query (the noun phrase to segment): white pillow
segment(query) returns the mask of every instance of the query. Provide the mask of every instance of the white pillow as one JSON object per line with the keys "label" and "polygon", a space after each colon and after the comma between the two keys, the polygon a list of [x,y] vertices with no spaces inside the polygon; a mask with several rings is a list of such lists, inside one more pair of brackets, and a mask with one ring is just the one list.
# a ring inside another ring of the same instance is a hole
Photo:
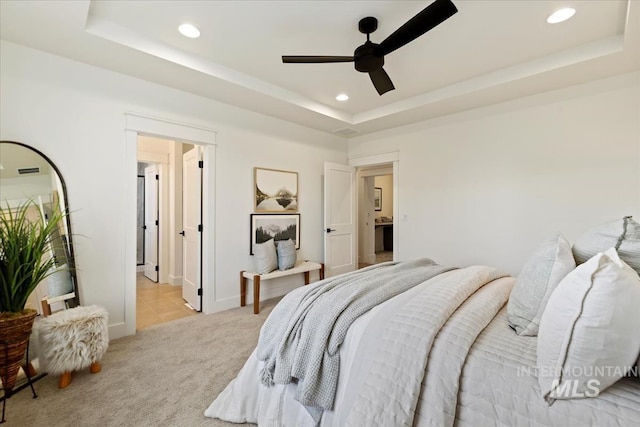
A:
{"label": "white pillow", "polygon": [[583,263],[598,253],[614,247],[618,253],[619,257],[640,275],[640,224],[633,220],[630,215],[619,220],[596,227],[589,230],[576,240],[573,247],[574,256],[577,264]]}
{"label": "white pillow", "polygon": [[637,326],[640,322],[640,276],[621,260],[612,247],[604,253],[599,253],[567,275],[552,294],[542,316],[538,335],[537,352],[538,379],[543,398],[550,404],[556,399],[566,399],[582,397],[594,397],[625,375],[635,362],[640,351],[640,331]]}
{"label": "white pillow", "polygon": [[277,249],[278,269],[282,271],[292,268],[295,266],[297,259],[295,244],[292,239],[289,239],[276,242]]}
{"label": "white pillow", "polygon": [[541,243],[533,254],[527,261],[519,275],[509,299],[507,308],[509,325],[515,330],[518,335],[529,336],[536,336],[539,328],[540,319],[549,298],[552,292],[564,277],[576,267],[570,244],[562,235],[558,234],[552,238],[548,239]]}
{"label": "white pillow", "polygon": [[268,240],[268,241],[254,245],[254,252],[256,264],[256,270],[258,274],[266,274],[278,268],[278,265],[276,249],[273,238]]}

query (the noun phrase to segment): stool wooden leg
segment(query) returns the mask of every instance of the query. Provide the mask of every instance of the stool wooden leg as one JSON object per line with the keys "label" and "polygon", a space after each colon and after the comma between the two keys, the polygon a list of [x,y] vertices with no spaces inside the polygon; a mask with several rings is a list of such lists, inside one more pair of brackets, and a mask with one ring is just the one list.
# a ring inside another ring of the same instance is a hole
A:
{"label": "stool wooden leg", "polygon": [[254,275],[253,279],[254,289],[254,314],[259,314],[260,308],[259,306],[260,302],[260,276],[258,275]]}
{"label": "stool wooden leg", "polygon": [[41,302],[42,312],[43,310],[43,316],[48,316],[52,314],[51,312],[51,308],[49,304],[47,299],[43,299]]}
{"label": "stool wooden leg", "polygon": [[310,273],[309,271],[305,271],[304,273],[305,285],[308,285],[310,282]]}
{"label": "stool wooden leg", "polygon": [[89,369],[92,374],[99,373],[101,370],[101,366],[100,362],[96,361],[91,364]]}
{"label": "stool wooden leg", "polygon": [[23,366],[23,369],[27,377],[33,377],[37,375],[37,371],[36,370],[33,366],[31,362],[29,362]]}
{"label": "stool wooden leg", "polygon": [[246,279],[243,274],[245,272],[241,270],[240,275],[240,302],[242,307],[246,306]]}
{"label": "stool wooden leg", "polygon": [[320,280],[323,280],[325,277],[325,267],[324,263],[321,263],[321,266],[319,274],[320,278]]}
{"label": "stool wooden leg", "polygon": [[71,381],[72,381],[71,372],[66,372],[59,376],[59,388],[61,389],[65,388],[70,385]]}

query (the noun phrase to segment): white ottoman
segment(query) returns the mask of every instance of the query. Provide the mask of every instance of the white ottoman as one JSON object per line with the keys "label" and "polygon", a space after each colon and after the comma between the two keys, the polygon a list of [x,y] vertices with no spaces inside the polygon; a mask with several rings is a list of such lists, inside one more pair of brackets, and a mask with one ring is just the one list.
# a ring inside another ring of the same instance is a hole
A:
{"label": "white ottoman", "polygon": [[38,340],[39,358],[43,371],[53,375],[60,375],[59,388],[66,388],[71,382],[71,372],[89,367],[91,373],[100,372],[101,368],[100,362],[108,347],[108,314],[105,309],[96,305],[91,306],[82,306],[58,312],[42,319],[33,327],[37,329]]}

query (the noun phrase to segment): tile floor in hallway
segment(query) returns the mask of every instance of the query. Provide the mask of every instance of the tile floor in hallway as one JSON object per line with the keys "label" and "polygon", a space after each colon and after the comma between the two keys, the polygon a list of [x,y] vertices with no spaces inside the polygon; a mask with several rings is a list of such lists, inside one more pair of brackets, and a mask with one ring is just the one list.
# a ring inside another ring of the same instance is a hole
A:
{"label": "tile floor in hallway", "polygon": [[[393,261],[393,251],[383,251],[379,252],[376,252],[376,264],[389,261]],[[360,263],[358,265],[358,269],[360,269],[371,265],[372,264]]]}
{"label": "tile floor in hallway", "polygon": [[184,317],[197,314],[197,312],[186,306],[185,302],[182,298],[182,287],[155,283],[144,276],[144,273],[138,273],[136,282],[137,286],[136,311],[136,329],[139,330],[154,325],[163,323]]}

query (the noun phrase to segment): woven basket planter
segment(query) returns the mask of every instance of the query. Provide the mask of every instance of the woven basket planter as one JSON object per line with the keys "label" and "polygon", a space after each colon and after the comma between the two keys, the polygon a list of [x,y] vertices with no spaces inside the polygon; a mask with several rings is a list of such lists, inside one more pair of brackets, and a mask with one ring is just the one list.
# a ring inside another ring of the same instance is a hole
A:
{"label": "woven basket planter", "polygon": [[6,391],[12,390],[15,385],[18,372],[22,364],[31,333],[34,320],[37,314],[35,310],[27,309],[17,313],[10,312],[0,313],[0,377],[2,381],[2,386]]}

